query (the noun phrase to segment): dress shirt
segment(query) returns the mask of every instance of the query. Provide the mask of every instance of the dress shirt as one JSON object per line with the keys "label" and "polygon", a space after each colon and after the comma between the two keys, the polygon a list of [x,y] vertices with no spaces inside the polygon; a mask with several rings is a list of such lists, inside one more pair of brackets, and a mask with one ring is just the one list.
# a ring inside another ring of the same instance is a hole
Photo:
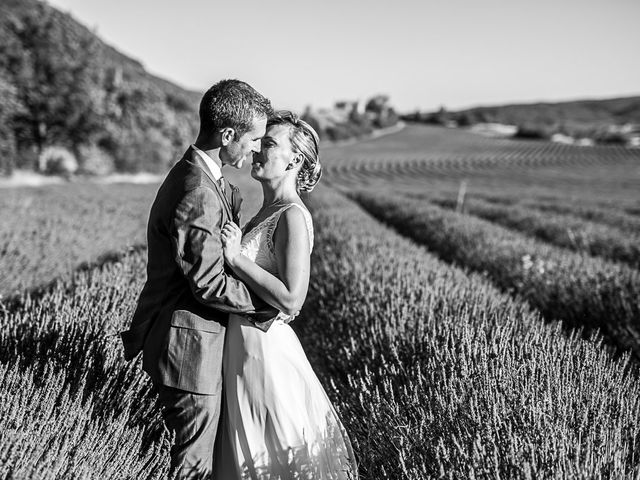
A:
{"label": "dress shirt", "polygon": [[221,168],[207,153],[201,150],[194,145],[191,146],[196,153],[205,163],[213,177],[220,184],[220,180],[224,177],[222,175]]}

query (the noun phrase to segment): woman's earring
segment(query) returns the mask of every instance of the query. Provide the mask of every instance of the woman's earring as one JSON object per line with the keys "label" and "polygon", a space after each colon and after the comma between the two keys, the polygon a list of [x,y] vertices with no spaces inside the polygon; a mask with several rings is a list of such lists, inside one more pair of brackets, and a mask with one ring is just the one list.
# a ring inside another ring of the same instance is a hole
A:
{"label": "woman's earring", "polygon": [[298,157],[297,156],[294,160],[287,165],[286,170],[290,170],[292,169],[302,161],[302,159]]}
{"label": "woman's earring", "polygon": [[301,154],[298,154],[294,159],[293,161],[288,164],[287,169],[288,170],[295,168],[297,165],[302,163],[303,159]]}

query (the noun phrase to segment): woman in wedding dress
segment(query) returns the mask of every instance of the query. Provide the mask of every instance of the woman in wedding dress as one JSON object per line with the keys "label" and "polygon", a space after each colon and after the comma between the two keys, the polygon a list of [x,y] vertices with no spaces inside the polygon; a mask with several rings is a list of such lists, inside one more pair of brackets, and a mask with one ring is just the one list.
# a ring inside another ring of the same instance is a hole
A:
{"label": "woman in wedding dress", "polygon": [[266,332],[259,330],[246,318],[231,315],[226,333],[223,369],[225,392],[221,445],[216,454],[217,480],[249,479],[255,480],[298,479],[357,479],[357,469],[349,440],[322,386],[313,371],[296,335],[285,320],[299,312],[306,297],[310,271],[310,254],[313,247],[313,219],[298,195],[300,191],[311,191],[322,175],[318,156],[318,135],[308,124],[289,112],[279,112],[268,122],[260,153],[254,156],[251,174],[263,187],[264,199],[262,208],[246,226],[243,234],[235,224],[227,224],[222,232],[225,260],[239,278],[261,298],[282,312]]}

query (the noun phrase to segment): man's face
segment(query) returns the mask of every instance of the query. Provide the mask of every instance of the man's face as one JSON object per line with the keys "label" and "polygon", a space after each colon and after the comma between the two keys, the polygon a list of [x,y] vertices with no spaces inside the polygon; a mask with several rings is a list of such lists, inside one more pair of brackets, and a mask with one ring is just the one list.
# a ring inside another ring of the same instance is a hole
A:
{"label": "man's face", "polygon": [[220,156],[223,165],[230,165],[236,168],[241,168],[246,160],[252,158],[254,153],[259,153],[261,148],[261,142],[262,138],[265,134],[267,121],[266,117],[255,117],[253,121],[251,129],[236,139],[230,141],[228,145],[221,147]]}

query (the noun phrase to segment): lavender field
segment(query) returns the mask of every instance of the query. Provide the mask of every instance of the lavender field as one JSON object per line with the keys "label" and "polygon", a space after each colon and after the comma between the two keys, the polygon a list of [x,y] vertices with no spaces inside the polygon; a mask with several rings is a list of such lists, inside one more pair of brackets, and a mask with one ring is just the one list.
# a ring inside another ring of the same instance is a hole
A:
{"label": "lavender field", "polygon": [[[302,313],[292,324],[351,436],[363,479],[499,478],[630,479],[640,478],[640,248],[640,150],[614,146],[578,147],[539,141],[488,138],[460,129],[409,125],[397,134],[341,146],[326,146],[320,155],[326,172],[320,186],[306,200],[314,216],[316,234],[309,294]],[[160,479],[167,474],[169,444],[153,400],[153,392],[138,363],[125,363],[117,335],[128,323],[145,278],[146,253],[144,231],[147,213],[158,185],[98,185],[81,183],[0,190],[0,295],[0,478]],[[259,190],[246,171],[224,173],[245,192],[245,223],[259,206]]]}

